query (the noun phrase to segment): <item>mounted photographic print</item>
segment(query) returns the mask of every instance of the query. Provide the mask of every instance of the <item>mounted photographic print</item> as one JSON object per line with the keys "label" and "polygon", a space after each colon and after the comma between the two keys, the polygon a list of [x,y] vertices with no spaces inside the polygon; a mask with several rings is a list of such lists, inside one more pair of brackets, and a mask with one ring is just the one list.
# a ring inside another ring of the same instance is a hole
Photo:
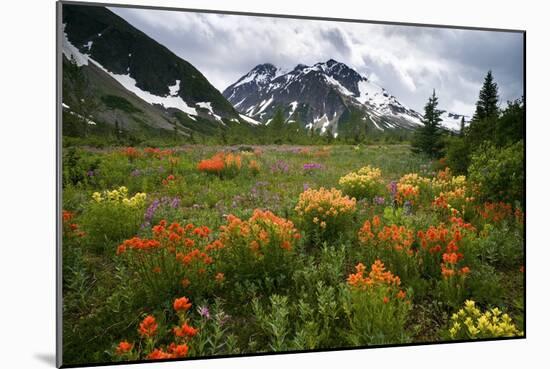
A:
{"label": "mounted photographic print", "polygon": [[519,338],[525,337],[525,31],[276,15],[67,2],[58,2],[58,365],[64,367],[286,353]]}

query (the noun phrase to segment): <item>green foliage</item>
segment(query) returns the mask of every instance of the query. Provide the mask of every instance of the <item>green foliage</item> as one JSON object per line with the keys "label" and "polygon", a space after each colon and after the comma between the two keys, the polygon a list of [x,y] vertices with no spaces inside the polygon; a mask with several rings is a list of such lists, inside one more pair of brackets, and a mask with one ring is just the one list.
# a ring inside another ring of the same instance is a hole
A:
{"label": "green foliage", "polygon": [[73,147],[63,151],[62,159],[63,163],[62,167],[63,171],[63,176],[62,181],[64,188],[68,185],[77,185],[93,181],[89,174],[94,172],[99,167],[99,161],[98,159],[85,154],[80,150]]}
{"label": "green foliage", "polygon": [[524,147],[523,140],[512,145],[500,149],[489,142],[481,146],[472,157],[472,162],[468,169],[468,176],[471,181],[479,185],[479,196],[482,201],[504,201],[512,203],[516,201],[523,203],[524,199],[524,182],[525,178],[524,165]]}
{"label": "green foliage", "polygon": [[455,137],[449,137],[446,143],[446,156],[447,162],[453,172],[465,174],[471,163],[473,154],[482,150],[488,142],[496,147],[501,148],[510,146],[525,139],[525,106],[523,98],[508,102],[507,107],[501,111],[498,106],[498,87],[489,70],[482,87],[476,105],[476,111],[468,127],[461,129],[459,135]]}
{"label": "green foliage", "polygon": [[143,220],[144,206],[128,206],[120,202],[97,202],[90,200],[85,206],[82,215],[80,219],[82,228],[87,234],[86,241],[87,247],[96,252],[101,253],[114,254],[119,243],[126,239],[131,237],[137,233]]}
{"label": "green foliage", "polygon": [[523,261],[524,252],[522,247],[524,247],[522,229],[515,226],[507,222],[503,222],[503,224],[496,225],[486,224],[481,232],[482,236],[476,240],[476,248],[478,251],[480,259],[486,264],[501,268],[510,269],[512,268],[517,269]]}
{"label": "green foliage", "polygon": [[224,246],[221,250],[219,268],[226,276],[230,283],[242,283],[248,280],[258,281],[265,288],[269,291],[271,285],[282,287],[289,283],[291,272],[295,263],[295,249],[299,235],[288,220],[274,216],[272,213],[257,210],[247,222],[233,216],[228,218],[228,224],[223,226],[220,239]]}
{"label": "green foliage", "polygon": [[471,298],[485,306],[502,306],[504,301],[505,293],[504,287],[502,285],[502,276],[498,273],[496,269],[486,264],[481,263],[474,268],[468,278],[467,282],[468,290],[471,291]]}
{"label": "green foliage", "polygon": [[410,302],[393,298],[386,302],[383,301],[388,295],[386,288],[375,288],[377,289],[366,290],[352,289],[344,296],[343,307],[349,323],[349,331],[346,336],[349,344],[356,346],[388,344],[389,342],[398,343],[406,342],[411,340],[406,328],[406,324],[411,308]]}
{"label": "green foliage", "polygon": [[497,123],[496,132],[496,145],[501,147],[506,146],[525,139],[525,106],[523,98],[517,100],[508,102],[506,107],[503,111]]}
{"label": "green foliage", "polygon": [[198,356],[209,356],[235,354],[239,353],[238,347],[236,347],[236,337],[231,331],[231,327],[228,323],[229,316],[222,310],[222,301],[217,298],[211,308],[205,306],[198,306],[199,313],[204,310],[201,316],[197,327],[200,333],[193,342],[193,346],[194,353]]}
{"label": "green foliage", "polygon": [[442,133],[440,123],[442,121],[441,116],[445,111],[437,109],[438,103],[438,99],[434,90],[432,95],[425,106],[424,110],[423,126],[417,128],[411,144],[412,144],[412,150],[417,153],[423,153],[432,158],[438,158],[442,155],[444,144],[442,140]]}
{"label": "green foliage", "polygon": [[270,302],[269,310],[264,310],[261,306],[258,300],[253,300],[252,303],[254,313],[257,323],[267,339],[268,350],[278,352],[289,350],[288,336],[290,323],[289,320],[288,296],[272,295],[269,300]]}
{"label": "green foliage", "polygon": [[[172,303],[175,297],[187,296],[194,302],[189,321],[201,331],[190,344],[190,356],[240,354],[277,350],[301,350],[348,347],[357,345],[431,341],[440,339],[437,333],[449,324],[449,307],[462,305],[464,297],[473,297],[484,306],[497,306],[508,309],[513,319],[520,323],[523,312],[523,280],[519,269],[523,256],[523,225],[510,213],[500,222],[481,216],[477,210],[465,220],[473,223],[477,230],[465,233],[458,250],[465,255],[460,263],[471,268],[459,290],[450,282],[445,293],[442,288],[441,262],[446,243],[441,243],[443,250],[426,259],[430,247],[441,242],[434,242],[424,251],[416,237],[417,232],[442,223],[448,228],[451,214],[448,210],[434,211],[432,201],[444,185],[408,177],[411,183],[418,182],[420,194],[413,210],[390,206],[390,196],[384,189],[389,182],[408,173],[416,173],[428,179],[434,176],[433,163],[424,156],[411,154],[408,146],[336,145],[323,150],[309,147],[263,146],[249,144],[239,147],[240,156],[254,158],[261,166],[256,176],[249,175],[244,165],[241,174],[225,179],[200,173],[196,164],[227,148],[197,145],[175,149],[169,156],[158,157],[138,148],[135,156],[118,147],[99,149],[65,148],[63,206],[74,213],[75,232],[64,234],[64,315],[65,359],[67,363],[111,361],[117,343],[124,339],[139,345],[136,329],[144,315],[153,314],[162,328],[157,341],[164,348],[171,342],[170,323],[174,317]],[[269,209],[278,217],[291,220],[303,236],[306,228],[295,209],[296,203],[306,184],[312,189],[335,187],[342,176],[366,165],[381,168],[383,188],[379,194],[386,198],[382,206],[365,200],[356,203],[354,212],[340,226],[338,235],[331,243],[320,239],[313,245],[307,237],[296,239],[290,253],[281,248],[279,227],[263,226],[270,239],[261,255],[253,251],[250,238],[244,237],[241,226],[235,228],[230,240],[224,239],[220,227],[230,224],[230,213],[248,222],[256,208]],[[153,239],[151,226],[162,219],[183,224],[207,225],[212,231],[209,238],[193,247],[203,249],[217,239],[223,240],[225,247],[212,254],[213,262],[196,275],[205,277],[184,286],[182,278],[191,276],[169,272],[179,265],[173,260],[150,259],[145,265],[145,274],[140,271],[140,255],[115,254],[123,239]],[[398,298],[395,289],[384,304],[386,288],[374,291],[353,290],[346,281],[358,259],[369,264],[379,257],[399,278],[408,303]],[[388,248],[382,251],[372,242],[360,243],[358,232],[362,223],[379,215],[382,224],[403,226],[413,231],[412,255]],[[110,206],[95,208],[90,194],[125,185],[130,193],[147,192],[145,206],[127,215]],[[143,227],[145,208],[163,197],[168,199],[153,212],[151,224]],[[304,176],[303,163],[321,163],[322,169]],[[207,306],[211,317],[198,316],[196,309]],[[133,228],[116,235],[135,217]],[[176,179],[165,186],[161,183],[171,173]],[[277,162],[283,162],[283,170],[271,170]],[[168,205],[175,196],[179,199],[179,206]],[[219,280],[215,278],[218,272],[225,273]],[[484,205],[475,201],[473,209]],[[93,176],[85,174],[91,169],[95,172]],[[100,244],[104,251],[93,249]]]}
{"label": "green foliage", "polygon": [[499,112],[498,105],[499,98],[498,93],[498,87],[496,83],[493,78],[492,71],[488,71],[479,94],[479,98],[476,104],[476,109],[472,121],[473,123],[489,119],[493,118],[498,117]]}
{"label": "green foliage", "polygon": [[448,165],[454,173],[459,174],[466,174],[470,163],[471,149],[469,142],[460,136],[461,137],[448,137],[446,144],[446,161]]}

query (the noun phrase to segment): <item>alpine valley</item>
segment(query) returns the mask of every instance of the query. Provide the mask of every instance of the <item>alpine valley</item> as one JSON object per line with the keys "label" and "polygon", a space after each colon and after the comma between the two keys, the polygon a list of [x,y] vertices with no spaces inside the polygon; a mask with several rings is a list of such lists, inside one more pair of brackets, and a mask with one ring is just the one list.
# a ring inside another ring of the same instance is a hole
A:
{"label": "alpine valley", "polygon": [[[282,114],[285,123],[294,123],[303,129],[323,135],[344,136],[398,130],[409,131],[422,125],[422,115],[401,103],[396,96],[345,64],[332,59],[309,66],[298,63],[292,70],[284,71],[270,63],[259,64],[220,93],[197,68],[148,36],[105,7],[65,5],[63,9],[63,31],[61,43],[63,57],[63,105],[64,121],[79,116],[89,125],[101,124],[123,130],[140,132],[145,136],[176,133],[183,136],[212,135],[233,127],[246,130],[255,130],[260,125],[268,125],[277,113]],[[458,130],[463,116],[459,114],[444,113],[442,125],[450,130]],[[98,103],[91,109],[86,109],[86,96],[94,95]],[[82,86],[76,74],[83,74],[86,84]]]}

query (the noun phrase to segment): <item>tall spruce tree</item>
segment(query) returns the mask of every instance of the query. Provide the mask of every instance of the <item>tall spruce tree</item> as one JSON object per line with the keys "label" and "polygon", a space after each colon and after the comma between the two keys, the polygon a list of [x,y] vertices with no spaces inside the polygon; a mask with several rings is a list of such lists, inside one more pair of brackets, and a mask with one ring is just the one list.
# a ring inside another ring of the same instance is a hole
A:
{"label": "tall spruce tree", "polygon": [[483,86],[480,91],[478,100],[476,104],[476,109],[472,121],[475,122],[488,119],[497,118],[499,113],[498,102],[499,99],[497,82],[495,82],[491,71],[489,70],[484,80]]}
{"label": "tall spruce tree", "polygon": [[442,132],[440,124],[442,120],[441,116],[445,111],[437,109],[438,103],[438,99],[434,89],[432,94],[429,98],[424,110],[423,126],[418,128],[416,131],[412,141],[412,151],[418,153],[423,153],[432,158],[437,158],[441,157],[443,151],[444,145],[442,138]]}
{"label": "tall spruce tree", "polygon": [[461,137],[465,136],[464,135],[465,129],[465,119],[463,115],[462,117],[460,126],[459,135]]}
{"label": "tall spruce tree", "polygon": [[480,91],[478,100],[476,103],[476,108],[471,122],[468,128],[467,139],[476,147],[484,141],[488,140],[495,141],[497,133],[497,121],[499,117],[499,110],[498,103],[499,99],[497,82],[495,82],[491,71],[489,71],[486,76]]}

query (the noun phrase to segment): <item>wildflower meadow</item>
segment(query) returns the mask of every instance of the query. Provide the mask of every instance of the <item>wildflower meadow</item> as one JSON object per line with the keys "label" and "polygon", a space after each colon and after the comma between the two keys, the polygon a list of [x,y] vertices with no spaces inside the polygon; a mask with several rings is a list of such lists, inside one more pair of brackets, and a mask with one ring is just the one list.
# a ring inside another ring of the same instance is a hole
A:
{"label": "wildflower meadow", "polygon": [[443,161],[412,153],[407,145],[360,145],[295,146],[285,145],[243,146],[111,147],[96,149],[70,147],[63,150],[63,347],[65,364],[169,359],[417,343],[426,343],[524,336],[524,203],[522,197],[493,192],[488,174],[475,168],[465,174],[455,174]]}

